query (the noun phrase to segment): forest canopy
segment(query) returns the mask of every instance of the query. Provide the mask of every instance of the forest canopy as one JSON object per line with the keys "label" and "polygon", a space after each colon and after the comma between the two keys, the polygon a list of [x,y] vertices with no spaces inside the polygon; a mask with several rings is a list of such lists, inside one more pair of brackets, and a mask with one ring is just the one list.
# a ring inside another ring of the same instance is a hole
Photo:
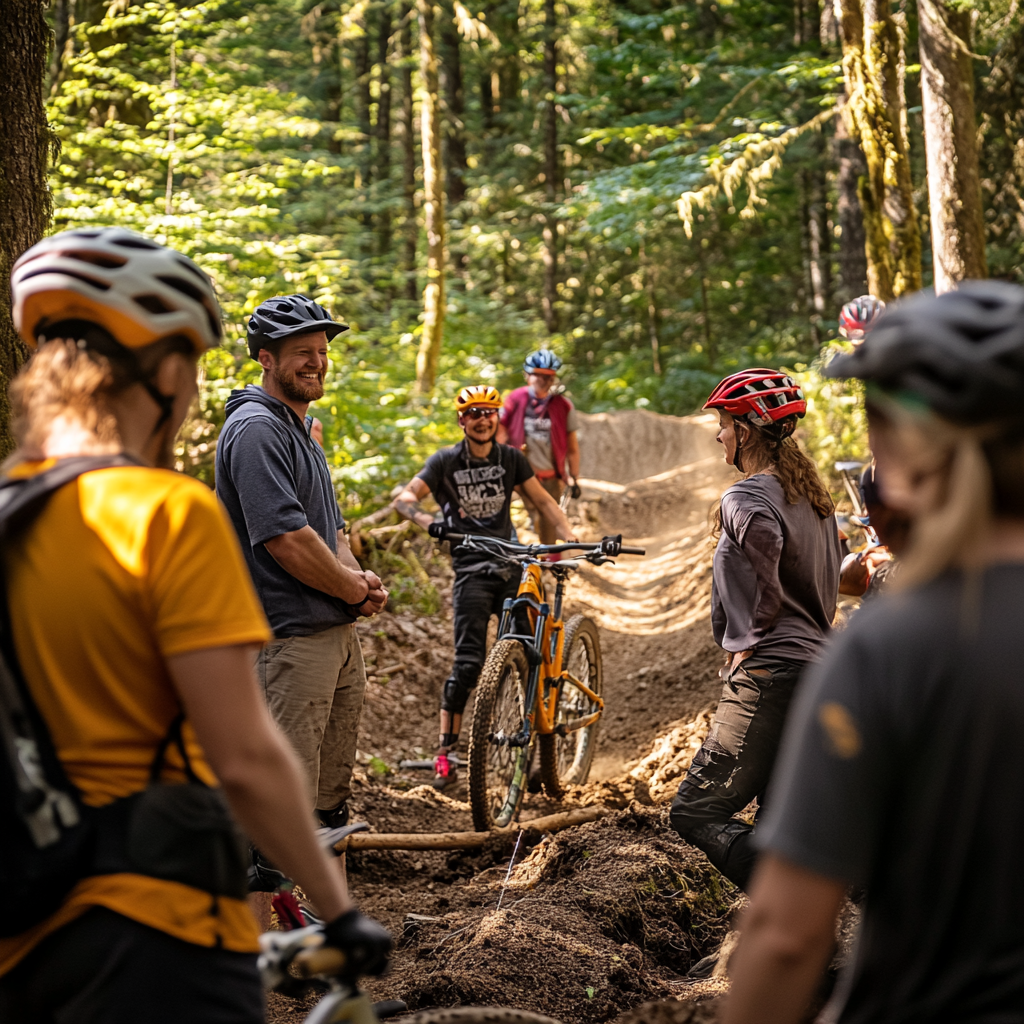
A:
{"label": "forest canopy", "polygon": [[[582,410],[641,408],[680,415],[696,410],[720,375],[745,364],[806,369],[834,336],[841,303],[868,290],[863,192],[871,175],[847,109],[850,67],[836,10],[815,0],[691,0],[680,5],[649,0],[441,0],[438,7],[395,0],[145,3],[57,0],[50,12],[55,41],[49,76],[48,117],[61,148],[52,168],[53,229],[112,223],[138,230],[195,258],[215,278],[228,326],[229,343],[206,358],[200,414],[188,424],[180,452],[183,468],[211,480],[213,446],[230,390],[259,376],[242,343],[246,316],[272,294],[309,293],[352,328],[333,344],[328,392],[316,408],[338,489],[353,512],[377,502],[435,446],[454,437],[453,393],[471,381],[516,386],[524,353],[545,344],[566,360],[566,385]],[[976,116],[988,273],[1017,281],[1024,238],[1022,21],[1015,1],[966,3]],[[883,12],[893,25],[890,68],[897,65],[909,211],[922,286],[933,283],[917,5],[902,1]],[[436,195],[443,208],[443,330],[436,380],[417,389],[417,354],[423,346],[428,257],[421,129],[425,109],[441,130]],[[822,390],[812,372],[807,381],[820,406],[807,420],[820,451],[832,456],[860,443],[842,394]],[[437,64],[435,85],[424,63],[421,33],[429,31]]]}

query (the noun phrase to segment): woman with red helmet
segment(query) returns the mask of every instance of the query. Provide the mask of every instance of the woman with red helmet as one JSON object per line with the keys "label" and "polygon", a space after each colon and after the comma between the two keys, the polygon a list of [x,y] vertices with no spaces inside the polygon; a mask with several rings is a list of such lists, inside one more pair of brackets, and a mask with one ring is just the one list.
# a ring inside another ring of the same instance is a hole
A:
{"label": "woman with red helmet", "polygon": [[757,367],[729,376],[714,389],[704,408],[718,410],[725,460],[744,476],[725,492],[715,516],[716,549],[713,563],[712,622],[715,639],[729,658],[722,671],[723,691],[712,728],[672,802],[671,825],[687,841],[705,852],[712,864],[740,888],[746,889],[756,854],[751,841],[753,825],[733,817],[757,797],[761,802],[775,759],[791,697],[804,665],[816,659],[835,614],[841,553],[833,502],[811,459],[799,449],[792,435],[807,406],[800,388],[786,373]]}

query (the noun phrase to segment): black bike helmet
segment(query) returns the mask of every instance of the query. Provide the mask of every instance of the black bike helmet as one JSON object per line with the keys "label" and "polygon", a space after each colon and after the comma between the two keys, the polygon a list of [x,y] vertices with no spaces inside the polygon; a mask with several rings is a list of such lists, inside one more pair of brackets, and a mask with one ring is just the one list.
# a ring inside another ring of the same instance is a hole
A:
{"label": "black bike helmet", "polygon": [[537,372],[556,374],[563,364],[560,358],[552,351],[548,349],[540,349],[529,354],[524,361],[524,371],[528,374]]}
{"label": "black bike helmet", "polygon": [[962,283],[957,290],[938,296],[920,293],[889,307],[856,350],[833,359],[825,370],[825,376],[869,380],[887,391],[908,393],[945,418],[967,426],[1002,419],[1020,419],[1024,413],[1024,287],[999,281],[971,281]]}
{"label": "black bike helmet", "polygon": [[347,325],[335,322],[323,307],[308,297],[300,294],[272,298],[261,304],[251,316],[247,326],[247,341],[249,353],[253,359],[257,359],[260,349],[266,347],[266,342],[279,342],[293,336],[313,331],[325,331],[329,340],[333,339],[336,335],[349,329]]}

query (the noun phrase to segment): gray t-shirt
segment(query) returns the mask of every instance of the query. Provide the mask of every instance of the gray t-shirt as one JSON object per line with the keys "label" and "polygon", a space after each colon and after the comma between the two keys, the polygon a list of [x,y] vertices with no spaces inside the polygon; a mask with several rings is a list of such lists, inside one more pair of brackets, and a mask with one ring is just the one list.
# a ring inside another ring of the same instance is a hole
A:
{"label": "gray t-shirt", "polygon": [[254,385],[232,393],[226,407],[227,420],[218,440],[216,455],[216,489],[238,534],[261,603],[277,638],[309,635],[356,620],[352,609],[339,599],[304,584],[282,567],[266,549],[264,541],[310,525],[333,553],[337,551],[337,533],[344,525],[324,453],[309,435],[310,417],[304,424],[290,408]]}
{"label": "gray t-shirt", "polygon": [[828,1017],[846,1024],[967,1024],[1024,1021],[1024,633],[1019,625],[1024,598],[1024,564],[997,566],[972,579],[955,572],[908,594],[884,594],[863,607],[802,682],[789,718],[756,841],[760,847],[819,875],[868,888],[854,963],[841,981]]}
{"label": "gray t-shirt", "polygon": [[[539,400],[530,388],[525,410],[524,424],[526,453],[528,460],[535,471],[548,472],[555,470],[551,441],[551,420],[547,410],[549,400]],[[578,430],[578,417],[575,409],[566,397],[570,407],[566,422],[566,430],[569,434]]]}
{"label": "gray t-shirt", "polygon": [[842,555],[835,515],[821,518],[806,499],[789,505],[776,475],[760,474],[741,480],[726,491],[721,503],[722,529],[713,560],[712,623],[715,641],[728,653],[757,648],[759,652],[796,661],[814,660],[830,633],[837,602],[839,574]]}

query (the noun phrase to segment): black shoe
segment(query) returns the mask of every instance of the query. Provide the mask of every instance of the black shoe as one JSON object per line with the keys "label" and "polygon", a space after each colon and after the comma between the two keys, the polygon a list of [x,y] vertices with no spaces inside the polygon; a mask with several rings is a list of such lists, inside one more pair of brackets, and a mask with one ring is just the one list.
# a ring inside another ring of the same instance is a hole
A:
{"label": "black shoe", "polygon": [[327,810],[317,809],[315,812],[321,826],[329,828],[341,828],[348,824],[350,816],[348,804],[344,801],[332,810]]}

